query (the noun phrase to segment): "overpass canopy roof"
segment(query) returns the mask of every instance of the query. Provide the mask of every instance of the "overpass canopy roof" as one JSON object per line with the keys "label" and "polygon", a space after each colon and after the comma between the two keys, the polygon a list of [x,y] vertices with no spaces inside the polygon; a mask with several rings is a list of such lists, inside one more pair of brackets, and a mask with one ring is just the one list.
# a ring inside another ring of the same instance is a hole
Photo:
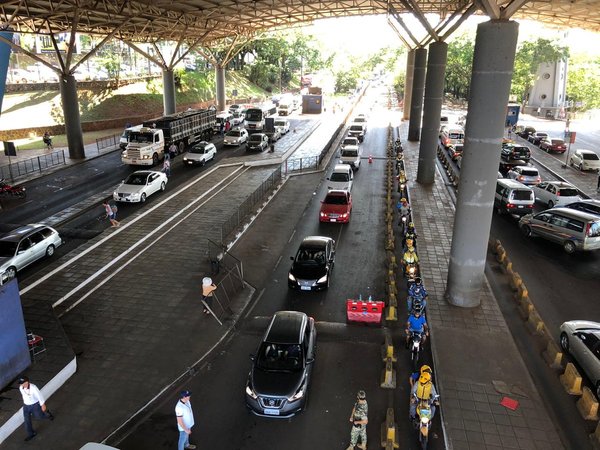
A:
{"label": "overpass canopy roof", "polygon": [[[0,20],[4,26],[23,33],[52,34],[71,31],[74,26],[77,32],[100,35],[108,35],[116,30],[115,37],[133,42],[170,41],[187,40],[206,45],[223,38],[238,35],[251,37],[258,32],[301,25],[318,19],[347,16],[404,13],[437,14],[442,18],[450,17],[456,11],[466,11],[473,0],[358,0],[319,1],[315,0],[129,0],[3,0],[0,5]],[[541,21],[548,25],[580,28],[600,32],[600,0],[548,0],[544,1],[508,0],[476,0],[478,14],[490,15],[490,11],[510,11],[512,17]]]}

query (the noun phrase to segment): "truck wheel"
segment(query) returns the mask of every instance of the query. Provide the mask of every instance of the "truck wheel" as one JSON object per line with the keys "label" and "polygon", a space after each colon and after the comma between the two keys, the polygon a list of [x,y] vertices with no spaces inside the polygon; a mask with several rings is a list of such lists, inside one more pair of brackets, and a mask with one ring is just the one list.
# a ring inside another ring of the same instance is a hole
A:
{"label": "truck wheel", "polygon": [[153,156],[153,166],[156,166],[159,162],[159,158],[157,153],[154,153]]}

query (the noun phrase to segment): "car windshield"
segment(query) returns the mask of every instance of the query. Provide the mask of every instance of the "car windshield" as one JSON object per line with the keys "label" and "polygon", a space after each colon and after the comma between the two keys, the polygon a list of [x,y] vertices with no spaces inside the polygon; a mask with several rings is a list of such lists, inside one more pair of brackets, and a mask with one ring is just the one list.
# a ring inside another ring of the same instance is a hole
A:
{"label": "car windshield", "polygon": [[152,143],[153,141],[153,136],[155,136],[151,133],[133,132],[131,132],[129,138],[130,142],[145,143]]}
{"label": "car windshield", "polygon": [[357,141],[354,139],[344,139],[344,142],[343,140],[342,145],[356,145]]}
{"label": "car windshield", "polygon": [[599,160],[599,158],[597,154],[593,153],[583,153],[582,156],[584,160]]}
{"label": "car windshield", "polygon": [[231,137],[240,137],[242,135],[241,131],[236,130],[232,130],[226,134],[226,136]]}
{"label": "car windshield", "polygon": [[324,264],[326,257],[325,250],[320,248],[315,248],[301,247],[298,251],[296,256],[295,261],[299,263],[306,263],[313,264],[315,263]]}
{"label": "car windshield", "polygon": [[358,151],[356,150],[348,149],[344,149],[343,151],[342,149],[341,156],[344,157],[357,157],[358,155]]}
{"label": "car windshield", "polygon": [[533,192],[526,190],[520,190],[518,189],[513,191],[513,200],[533,200]]}
{"label": "car windshield", "polygon": [[194,146],[193,146],[189,153],[199,154],[203,154],[207,152],[208,150],[207,145],[205,144],[198,144]]}
{"label": "car windshield", "polygon": [[286,123],[285,121],[276,121],[275,120],[274,125],[280,127],[285,127]]}
{"label": "car windshield", "polygon": [[362,123],[366,122],[366,119],[363,117],[356,117],[354,120],[355,123]]}
{"label": "car windshield", "polygon": [[565,142],[561,139],[553,139],[551,141],[553,146],[554,145],[563,145],[564,143]]}
{"label": "car windshield", "polygon": [[350,125],[350,130],[353,131],[362,131],[362,129],[363,129],[361,125],[352,125],[351,127]]}
{"label": "car windshield", "polygon": [[349,177],[347,173],[341,173],[335,172],[331,174],[330,181],[337,182],[344,182],[349,181]]}
{"label": "car windshield", "polygon": [[17,248],[17,242],[5,241],[0,241],[0,257],[10,257],[14,256]]}
{"label": "car windshield", "polygon": [[560,191],[560,196],[565,196],[570,197],[579,195],[577,189],[573,188],[561,188]]}
{"label": "car windshield", "polygon": [[339,205],[344,205],[348,204],[348,200],[346,195],[327,195],[324,201],[324,203],[328,204]]}
{"label": "car windshield", "polygon": [[454,132],[450,132],[449,134],[449,138],[452,139],[463,139],[464,137],[465,136],[461,133]]}
{"label": "car windshield", "polygon": [[298,344],[283,344],[264,342],[261,346],[258,356],[257,363],[258,368],[268,371],[288,371],[293,372],[303,369],[302,358],[302,347]]}
{"label": "car windshield", "polygon": [[132,174],[125,180],[124,184],[133,185],[145,185],[146,183],[147,175],[145,174],[134,174],[136,173]]}

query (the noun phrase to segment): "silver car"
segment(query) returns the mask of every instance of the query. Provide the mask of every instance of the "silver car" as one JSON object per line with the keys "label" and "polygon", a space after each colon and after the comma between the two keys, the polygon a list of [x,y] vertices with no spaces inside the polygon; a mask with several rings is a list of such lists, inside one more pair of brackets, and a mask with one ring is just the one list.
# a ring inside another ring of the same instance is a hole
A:
{"label": "silver car", "polygon": [[560,327],[560,345],[564,352],[572,356],[588,377],[596,396],[600,398],[600,323],[589,321],[576,320],[564,322]]}
{"label": "silver car", "polygon": [[32,224],[20,227],[0,237],[0,276],[3,283],[15,277],[19,271],[36,261],[46,256],[52,256],[56,248],[63,244],[63,240],[55,229],[42,224]]}
{"label": "silver car", "polygon": [[165,190],[168,179],[165,173],[147,170],[141,170],[131,173],[117,188],[113,194],[113,200],[121,202],[135,202],[144,203],[148,196],[156,192]]}

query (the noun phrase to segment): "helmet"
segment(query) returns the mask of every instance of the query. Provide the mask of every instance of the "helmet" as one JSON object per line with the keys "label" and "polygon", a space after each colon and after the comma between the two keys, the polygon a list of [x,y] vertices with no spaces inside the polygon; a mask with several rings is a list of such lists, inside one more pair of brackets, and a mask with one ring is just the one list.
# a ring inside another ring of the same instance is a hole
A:
{"label": "helmet", "polygon": [[400,199],[400,202],[403,203],[407,202],[407,199],[403,197],[403,198]]}
{"label": "helmet", "polygon": [[359,390],[357,394],[357,399],[362,400],[364,400],[366,398],[366,394],[364,390]]}
{"label": "helmet", "polygon": [[431,374],[428,372],[421,372],[420,378],[419,379],[419,383],[424,384],[425,384],[431,381]]}
{"label": "helmet", "polygon": [[427,373],[431,374],[432,370],[430,366],[426,365],[422,365],[420,369],[420,373],[423,374],[425,372],[429,372]]}
{"label": "helmet", "polygon": [[415,226],[413,222],[409,222],[408,227],[410,228],[414,228]]}
{"label": "helmet", "polygon": [[417,276],[414,281],[416,285],[421,285],[422,283],[421,277],[419,277]]}

